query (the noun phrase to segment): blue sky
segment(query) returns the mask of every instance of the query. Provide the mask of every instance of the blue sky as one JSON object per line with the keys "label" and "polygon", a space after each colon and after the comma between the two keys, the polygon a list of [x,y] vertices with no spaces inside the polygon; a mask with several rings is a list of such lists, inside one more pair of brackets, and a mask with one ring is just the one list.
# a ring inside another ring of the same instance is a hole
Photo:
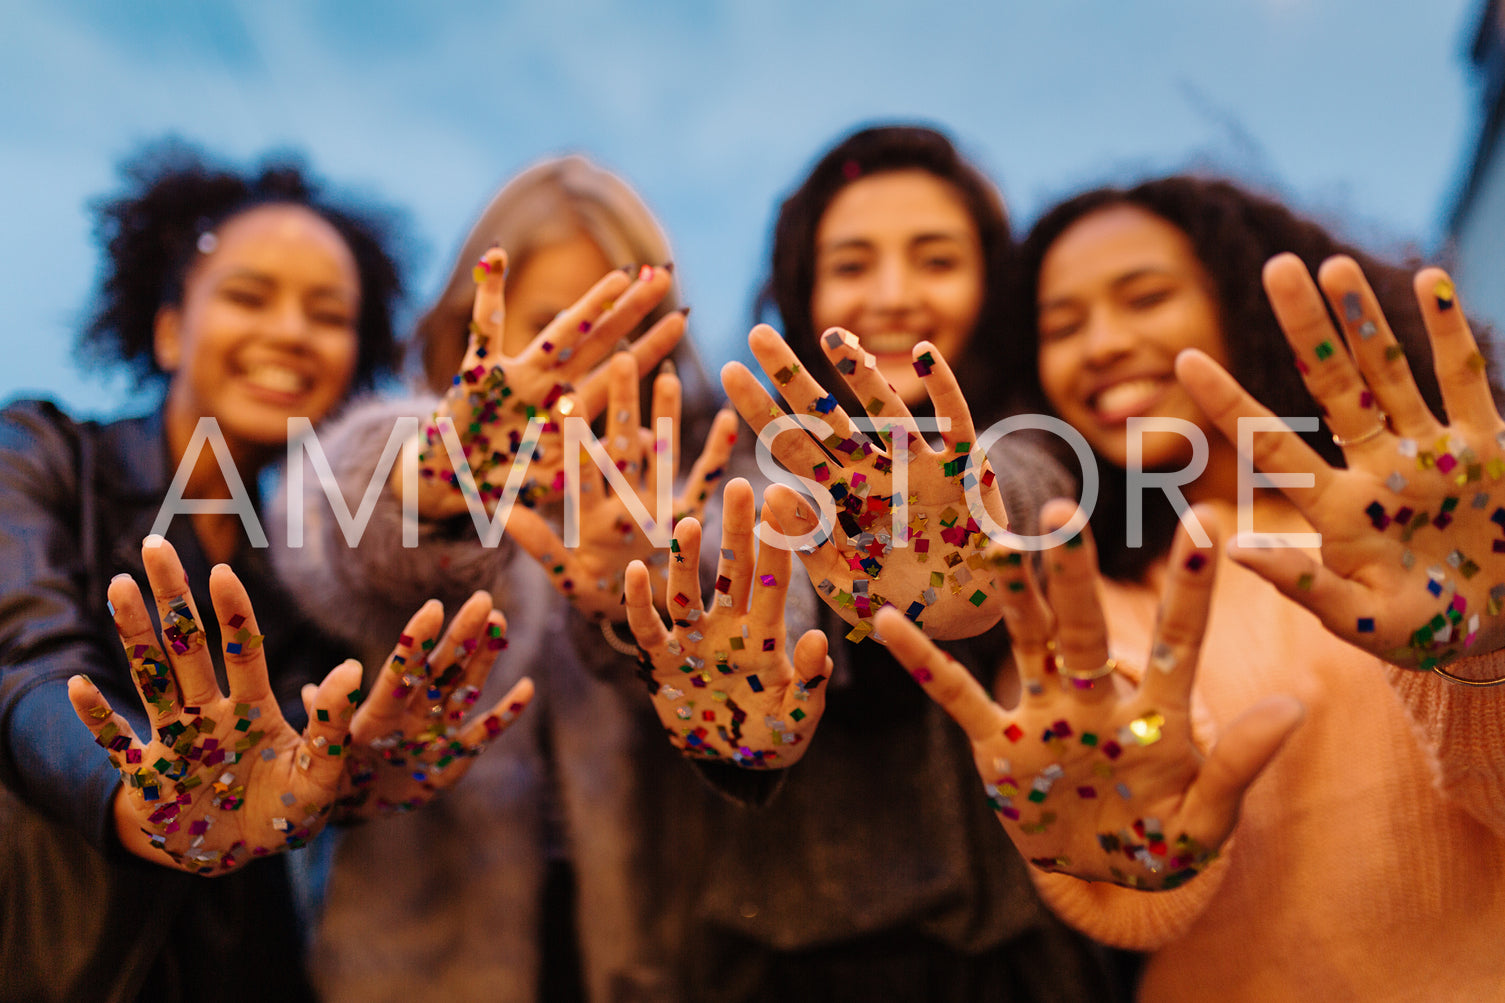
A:
{"label": "blue sky", "polygon": [[917,118],[943,125],[999,183],[1021,227],[1055,200],[1082,186],[1200,163],[1275,187],[1302,208],[1349,221],[1350,232],[1375,243],[1433,248],[1476,129],[1477,98],[1464,55],[1483,0],[1434,0],[1407,12],[1361,0],[1066,0],[925,7],[910,0],[720,2],[683,0],[655,5],[597,2],[466,4],[163,0],[0,0],[0,169],[8,239],[0,245],[0,288],[7,311],[0,397],[43,392],[82,412],[107,413],[142,404],[126,387],[79,372],[69,353],[99,262],[89,237],[88,199],[114,185],[113,164],[141,142],[170,131],[242,160],[274,146],[302,149],[325,177],[406,208],[412,221],[415,307],[432,294],[472,216],[511,172],[546,154],[578,149],[624,174],[643,193],[669,230],[698,342],[715,365],[745,336],[751,294],[762,275],[772,209],[820,149],[861,121]]}

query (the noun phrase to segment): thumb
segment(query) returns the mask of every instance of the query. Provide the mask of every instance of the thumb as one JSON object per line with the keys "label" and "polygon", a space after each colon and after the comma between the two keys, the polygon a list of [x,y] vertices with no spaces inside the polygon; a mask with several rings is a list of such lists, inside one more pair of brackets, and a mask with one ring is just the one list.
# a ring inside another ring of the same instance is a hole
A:
{"label": "thumb", "polygon": [[793,653],[793,665],[796,675],[813,691],[824,679],[828,677],[833,665],[828,653],[829,642],[823,631],[813,628],[804,633],[796,643]]}
{"label": "thumb", "polygon": [[[1351,611],[1364,607],[1364,587],[1337,574],[1298,548],[1291,546],[1264,546],[1248,543],[1241,545],[1236,538],[1228,548],[1229,557],[1263,577],[1284,595],[1313,613],[1331,631],[1336,624],[1353,624]],[[1281,540],[1273,538],[1272,543],[1281,544]]]}
{"label": "thumb", "polygon": [[509,257],[500,247],[491,247],[484,253],[472,270],[476,290],[473,301],[470,331],[463,367],[468,368],[482,364],[486,355],[501,347],[492,343],[499,340],[503,330],[504,308],[504,291]]}
{"label": "thumb", "polygon": [[817,721],[822,716],[826,700],[826,683],[833,665],[832,659],[828,656],[828,639],[820,629],[810,629],[804,633],[794,647],[792,663],[797,678],[788,690],[785,701],[787,711],[796,707]]}
{"label": "thumb", "polygon": [[1297,699],[1286,695],[1275,695],[1262,699],[1235,719],[1221,734],[1186,794],[1186,827],[1213,845],[1221,844],[1235,827],[1246,790],[1268,765],[1304,718],[1305,708]]}
{"label": "thumb", "polygon": [[506,532],[534,561],[544,564],[548,560],[550,567],[565,548],[563,542],[546,519],[534,510],[515,505],[508,517]]}
{"label": "thumb", "polygon": [[349,724],[364,695],[361,691],[362,665],[354,659],[348,659],[332,670],[314,690],[308,701],[309,720],[294,759],[295,773],[304,775],[313,787],[323,790],[324,796],[332,798],[338,786],[350,740]]}

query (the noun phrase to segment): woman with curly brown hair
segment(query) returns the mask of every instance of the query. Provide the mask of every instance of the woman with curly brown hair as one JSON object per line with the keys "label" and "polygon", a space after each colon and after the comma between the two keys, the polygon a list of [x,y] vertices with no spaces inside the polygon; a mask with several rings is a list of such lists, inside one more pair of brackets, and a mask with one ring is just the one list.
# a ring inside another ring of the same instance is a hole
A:
{"label": "woman with curly brown hair", "polygon": [[[1360,254],[1278,204],[1223,182],[1180,177],[1084,194],[1044,214],[1022,248],[1018,396],[1068,421],[1092,447],[1105,488],[1085,532],[1046,552],[1043,593],[1017,556],[999,556],[1023,696],[1013,701],[983,691],[895,616],[882,616],[896,654],[967,731],[988,798],[1051,906],[1074,926],[1108,943],[1149,952],[1139,993],[1144,1000],[1417,999],[1498,997],[1505,972],[1493,945],[1505,916],[1505,738],[1497,683],[1505,681],[1500,530],[1505,431],[1481,350],[1441,269],[1408,272]],[[1144,489],[1164,508],[1137,543],[1134,498]],[[1052,505],[1043,518],[1053,528],[1077,518],[1070,504]],[[1151,474],[1170,477],[1179,501],[1144,483]],[[1250,458],[1271,480],[1254,482]]]}

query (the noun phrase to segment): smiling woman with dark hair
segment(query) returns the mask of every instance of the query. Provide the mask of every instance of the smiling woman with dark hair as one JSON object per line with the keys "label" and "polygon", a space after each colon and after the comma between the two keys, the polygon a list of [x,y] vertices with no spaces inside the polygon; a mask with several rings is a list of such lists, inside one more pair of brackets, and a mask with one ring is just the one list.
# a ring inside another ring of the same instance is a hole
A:
{"label": "smiling woman with dark hair", "polygon": [[[784,338],[817,375],[819,383],[840,395],[847,392],[818,345],[818,337],[828,326],[841,325],[856,334],[907,403],[923,414],[928,406],[910,365],[910,348],[925,337],[948,357],[969,400],[984,406],[996,370],[987,332],[998,331],[1003,305],[1003,283],[1014,249],[1006,210],[995,186],[938,130],[918,125],[883,125],[859,129],[825,152],[781,205],[773,229],[769,276],[758,298],[758,312],[775,307]],[[920,215],[892,215],[907,207]]]}
{"label": "smiling woman with dark hair", "polygon": [[[1089,442],[1106,484],[1123,498],[1137,453],[1146,470],[1190,471],[1180,490],[1195,507],[1178,529],[1172,514],[1137,548],[1126,536],[1123,506],[1099,504],[1091,531],[1045,553],[1046,587],[997,553],[1023,695],[1015,702],[985,692],[896,616],[879,614],[896,654],[967,732],[987,795],[1048,903],[1073,926],[1112,944],[1148,952],[1139,995],[1148,1001],[1496,998],[1505,980],[1495,941],[1505,921],[1505,748],[1500,683],[1505,683],[1500,487],[1505,470],[1505,426],[1484,360],[1489,338],[1472,334],[1451,281],[1439,268],[1408,272],[1358,255],[1281,206],[1225,182],[1176,177],[1083,195],[1044,215],[1024,246],[1020,312],[1030,318],[1017,384]],[[1283,489],[1250,491],[1244,451]],[[1064,526],[1073,506],[1055,503],[1045,525]],[[1240,444],[1246,419],[1262,422],[1251,447]]]}
{"label": "smiling woman with dark hair", "polygon": [[[956,549],[925,558],[928,546],[889,547],[887,453],[855,450],[844,465],[840,432],[826,441],[815,475],[846,502],[841,531],[804,554],[835,569],[772,599],[793,650],[790,666],[753,670],[746,654],[696,684],[734,712],[727,723],[703,700],[690,720],[680,667],[700,643],[740,628],[725,626],[750,549],[755,472],[727,486],[719,550],[717,596],[675,620],[674,642],[646,616],[633,626],[658,671],[650,688],[667,732],[693,759],[731,734],[743,736],[701,767],[723,790],[760,807],[706,797],[701,870],[684,951],[694,999],[827,999],[1096,1001],[1115,998],[1101,955],[1046,910],[983,803],[964,794],[974,772],[967,747],[938,710],[922,705],[857,610],[870,594],[909,607],[909,582],[931,630],[943,630],[953,601],[969,621],[985,599]],[[920,352],[931,351],[986,398],[1000,277],[1012,250],[1001,200],[991,184],[936,129],[898,124],[860,129],[823,153],[778,210],[764,304],[777,303],[784,334],[755,327],[748,343],[792,409],[846,421],[828,391],[846,397],[853,415],[935,414]],[[1061,471],[1010,435],[991,455],[1012,513],[1071,487]],[[950,526],[965,505],[958,484],[937,489],[918,471],[908,482],[911,525]],[[748,370],[733,363],[721,373],[729,396],[755,433],[781,411]],[[953,643],[959,657],[991,680],[1002,631]],[[777,743],[764,748],[755,722],[783,724],[785,692],[796,708]],[[783,573],[761,574],[772,547],[765,539],[757,555],[762,587],[788,585]],[[838,325],[848,331],[842,362],[833,365],[828,330]],[[741,636],[767,634],[755,596]],[[860,405],[840,373],[868,376]],[[782,658],[784,645],[776,634],[761,649]],[[775,684],[797,672],[807,690]],[[778,506],[770,489],[764,495],[764,519]],[[776,451],[788,471],[811,473]],[[871,519],[858,529],[854,511]]]}
{"label": "smiling woman with dark hair", "polygon": [[[1278,202],[1219,179],[1175,175],[1125,188],[1104,188],[1078,195],[1048,210],[1035,224],[1020,247],[1018,277],[1007,313],[1006,336],[992,341],[1003,371],[1013,375],[999,385],[1016,412],[1053,412],[1039,382],[1025,377],[1034,372],[1043,341],[1062,333],[1062,319],[1044,318],[1036,286],[1044,258],[1060,236],[1079,221],[1114,206],[1138,207],[1177,228],[1192,249],[1220,329],[1237,332],[1239,350],[1228,359],[1229,371],[1259,400],[1279,415],[1318,415],[1320,410],[1302,382],[1289,378],[1295,360],[1262,288],[1255,279],[1266,260],[1279,252],[1294,253],[1313,271],[1329,256],[1346,253],[1361,265],[1403,346],[1423,395],[1435,412],[1441,412],[1441,399],[1424,330],[1411,291],[1411,270],[1383,261],[1344,241]],[[1121,465],[1101,466],[1102,488],[1093,522],[1098,529],[1103,571],[1118,578],[1138,576],[1171,537],[1177,518],[1162,492],[1151,492],[1144,513],[1144,547],[1128,548],[1122,528],[1127,513],[1127,487]],[[1301,437],[1329,463],[1342,463],[1342,454],[1324,424]],[[1146,289],[1139,307],[1146,312],[1159,305]],[[1174,382],[1167,363],[1159,378]]]}
{"label": "smiling woman with dark hair", "polygon": [[[231,499],[285,448],[289,419],[323,420],[356,385],[372,383],[394,356],[390,317],[399,289],[387,226],[330,199],[296,165],[272,164],[250,176],[213,165],[185,146],[151,148],[124,167],[125,190],[98,209],[108,264],[84,347],[158,381],[165,396],[153,414],[101,424],[71,419],[48,401],[17,401],[0,412],[0,774],[6,787],[0,818],[0,901],[4,906],[0,990],[7,999],[311,999],[283,851],[304,845],[335,808],[357,815],[382,798],[404,800],[417,790],[410,768],[396,770],[369,749],[373,721],[385,715],[382,735],[414,726],[392,688],[359,705],[359,667],[311,624],[279,585],[236,514],[196,512],[145,543],[176,469],[185,469],[187,498]],[[475,597],[450,628],[456,642],[503,623],[487,597]],[[432,639],[442,618],[436,605],[408,621],[409,643]],[[225,449],[188,454],[198,432],[212,422]],[[163,641],[131,578],[151,578]],[[442,786],[464,774],[463,767],[434,780]]]}

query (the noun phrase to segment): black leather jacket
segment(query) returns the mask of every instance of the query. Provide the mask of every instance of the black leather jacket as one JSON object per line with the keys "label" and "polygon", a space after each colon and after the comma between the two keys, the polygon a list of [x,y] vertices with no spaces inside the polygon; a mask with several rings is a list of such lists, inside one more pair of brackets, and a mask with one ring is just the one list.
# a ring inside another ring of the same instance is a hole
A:
{"label": "black leather jacket", "polygon": [[[302,968],[301,939],[283,857],[263,859],[225,877],[206,880],[130,856],[114,836],[110,805],[120,778],[76,717],[66,696],[67,678],[87,674],[140,734],[148,726],[105,602],[105,588],[113,574],[129,573],[145,585],[139,542],[149,532],[170,479],[160,415],[100,424],[75,422],[49,402],[23,401],[0,410],[0,782],[0,999],[59,1000],[297,999],[311,997]],[[267,652],[274,690],[291,724],[304,724],[299,689],[337,664],[345,654],[307,626],[275,583],[262,553],[248,549],[234,564],[268,633]],[[166,534],[182,559],[200,610],[209,611],[208,564],[187,519],[177,517]]]}

